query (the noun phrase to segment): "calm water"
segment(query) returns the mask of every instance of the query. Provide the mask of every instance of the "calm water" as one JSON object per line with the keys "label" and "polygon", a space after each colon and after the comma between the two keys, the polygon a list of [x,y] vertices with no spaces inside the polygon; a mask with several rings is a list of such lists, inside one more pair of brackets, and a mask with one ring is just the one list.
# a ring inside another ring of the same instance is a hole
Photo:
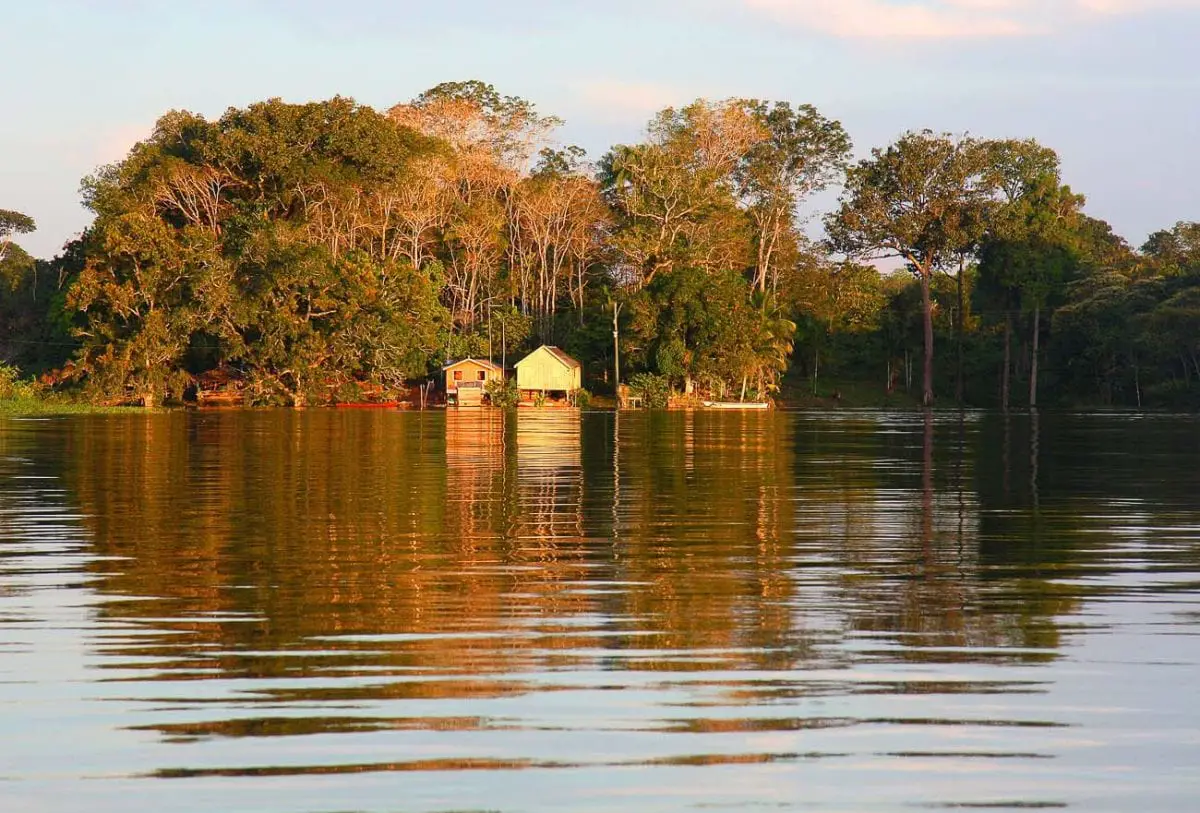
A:
{"label": "calm water", "polygon": [[1190,812],[1200,805],[1200,418],[1182,416],[1042,415],[759,414],[282,412],[275,411],[0,421],[0,811],[65,811],[559,811],[1029,809]]}

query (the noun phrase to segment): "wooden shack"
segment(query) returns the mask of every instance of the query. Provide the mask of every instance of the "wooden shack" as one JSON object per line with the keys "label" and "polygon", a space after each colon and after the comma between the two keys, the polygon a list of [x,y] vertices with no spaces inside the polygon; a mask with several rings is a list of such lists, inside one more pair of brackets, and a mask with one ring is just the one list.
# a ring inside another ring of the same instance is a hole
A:
{"label": "wooden shack", "polygon": [[487,360],[468,358],[453,362],[444,366],[446,398],[448,406],[466,407],[475,407],[482,406],[486,398],[486,384],[493,380],[504,381],[504,371],[499,365]]}
{"label": "wooden shack", "polygon": [[566,404],[572,401],[576,392],[581,388],[582,368],[580,363],[557,347],[542,345],[516,364],[517,384],[521,394],[522,402],[531,403],[541,398],[545,401]]}

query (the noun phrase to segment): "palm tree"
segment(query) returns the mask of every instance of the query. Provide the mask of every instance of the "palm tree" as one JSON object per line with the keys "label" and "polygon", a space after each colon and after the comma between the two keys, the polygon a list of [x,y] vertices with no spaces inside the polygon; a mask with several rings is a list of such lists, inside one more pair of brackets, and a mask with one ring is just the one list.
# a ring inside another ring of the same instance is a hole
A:
{"label": "palm tree", "polygon": [[749,356],[742,383],[741,400],[745,400],[747,380],[752,375],[757,378],[759,397],[778,390],[778,376],[787,369],[793,348],[797,325],[785,316],[772,295],[760,291],[753,294],[752,304],[757,315],[750,338]]}

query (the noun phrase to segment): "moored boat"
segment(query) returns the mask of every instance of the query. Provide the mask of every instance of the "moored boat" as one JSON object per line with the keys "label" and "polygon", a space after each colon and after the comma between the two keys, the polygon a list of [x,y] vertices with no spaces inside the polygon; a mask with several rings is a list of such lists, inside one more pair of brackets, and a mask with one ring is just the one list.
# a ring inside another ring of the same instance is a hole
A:
{"label": "moored boat", "polygon": [[765,410],[770,408],[770,404],[765,402],[734,402],[712,401],[702,401],[703,408],[712,409],[756,410]]}

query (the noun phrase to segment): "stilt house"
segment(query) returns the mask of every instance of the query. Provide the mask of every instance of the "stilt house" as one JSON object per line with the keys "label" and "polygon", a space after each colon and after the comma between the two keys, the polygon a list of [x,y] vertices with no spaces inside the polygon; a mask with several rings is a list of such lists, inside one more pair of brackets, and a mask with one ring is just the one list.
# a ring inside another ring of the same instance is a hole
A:
{"label": "stilt house", "polygon": [[472,407],[482,406],[486,395],[486,386],[489,381],[496,380],[503,381],[505,377],[504,371],[499,365],[487,360],[468,358],[444,365],[447,406]]}
{"label": "stilt house", "polygon": [[570,403],[576,391],[581,388],[582,370],[581,363],[556,347],[543,345],[515,364],[517,383],[523,402],[535,402],[539,397],[551,402]]}

